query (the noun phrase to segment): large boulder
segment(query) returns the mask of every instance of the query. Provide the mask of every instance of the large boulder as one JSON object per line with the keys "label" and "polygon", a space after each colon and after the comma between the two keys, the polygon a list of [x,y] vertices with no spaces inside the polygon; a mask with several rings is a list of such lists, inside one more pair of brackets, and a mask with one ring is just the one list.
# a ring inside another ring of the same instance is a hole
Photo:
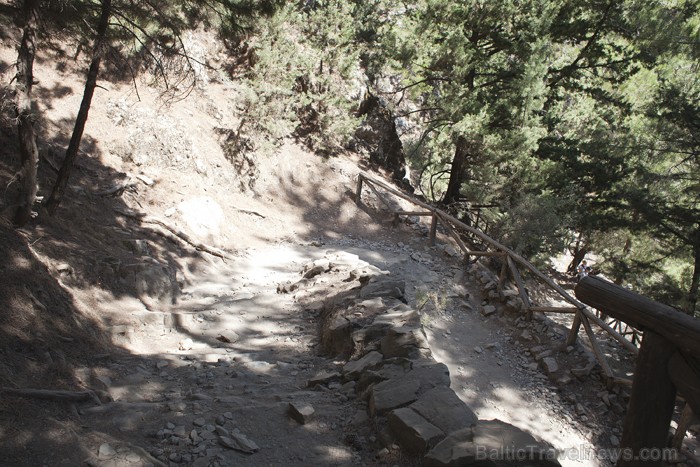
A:
{"label": "large boulder", "polygon": [[514,426],[499,420],[479,421],[473,428],[466,428],[453,433],[439,443],[425,455],[423,466],[428,467],[453,467],[469,465],[504,467],[555,467],[560,465],[556,458],[556,451],[550,446],[537,440],[530,434]]}

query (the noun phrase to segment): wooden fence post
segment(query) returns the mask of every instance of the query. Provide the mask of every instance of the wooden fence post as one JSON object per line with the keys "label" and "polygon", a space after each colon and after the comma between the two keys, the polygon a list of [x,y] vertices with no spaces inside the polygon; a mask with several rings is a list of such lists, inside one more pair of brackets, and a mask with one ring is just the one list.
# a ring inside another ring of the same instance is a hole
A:
{"label": "wooden fence post", "polygon": [[566,340],[566,346],[573,346],[577,339],[581,324],[582,324],[581,311],[579,310],[574,317],[573,323]]}
{"label": "wooden fence post", "polygon": [[507,279],[508,267],[509,267],[507,258],[508,258],[507,254],[503,254],[502,258],[502,263],[501,270],[499,276],[499,280],[498,289],[499,297],[502,301],[504,298],[504,291],[505,283]]}
{"label": "wooden fence post", "polygon": [[436,233],[438,218],[437,214],[433,211],[431,220],[431,224],[429,236],[430,242],[431,245],[435,245],[436,241]]}
{"label": "wooden fence post", "polygon": [[361,196],[363,180],[363,175],[359,173],[358,177],[358,181],[355,196],[356,194],[356,204],[359,205],[361,204]]}
{"label": "wooden fence post", "polygon": [[617,465],[618,467],[635,466],[662,466],[661,454],[666,446],[675,403],[676,389],[669,376],[667,368],[670,359],[676,350],[675,345],[661,335],[647,329],[644,334],[635,369],[630,401],[627,414],[624,421],[624,428],[621,442],[622,456]]}

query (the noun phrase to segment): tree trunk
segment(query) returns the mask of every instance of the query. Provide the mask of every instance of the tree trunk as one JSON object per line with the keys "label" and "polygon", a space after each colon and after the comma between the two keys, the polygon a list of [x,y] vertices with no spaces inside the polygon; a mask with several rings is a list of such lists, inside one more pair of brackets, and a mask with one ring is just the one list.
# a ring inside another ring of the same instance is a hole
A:
{"label": "tree trunk", "polygon": [[700,245],[696,245],[694,249],[694,269],[690,287],[686,301],[685,312],[694,317],[696,308],[698,296],[698,292],[700,285]]}
{"label": "tree trunk", "polygon": [[386,106],[382,104],[378,97],[368,92],[366,96],[359,108],[357,114],[359,116],[366,116],[367,121],[375,130],[377,139],[376,146],[370,155],[370,161],[379,165],[390,171],[394,180],[402,180],[406,174],[406,162],[402,143],[398,135],[394,117],[391,112]]}
{"label": "tree trunk", "polygon": [[83,96],[71,139],[62,165],[58,173],[58,177],[46,204],[49,213],[53,214],[60,203],[64,194],[76,158],[87,120],[90,107],[97,81],[101,60],[104,52],[104,48],[111,11],[111,0],[102,0],[102,8],[93,52],[93,56],[88,73]]}
{"label": "tree trunk", "polygon": [[464,180],[465,166],[464,168],[467,159],[469,146],[468,141],[462,135],[457,140],[455,152],[451,166],[450,177],[447,190],[443,197],[442,203],[447,205],[458,201],[460,196],[461,185]]}
{"label": "tree trunk", "polygon": [[582,242],[584,243],[581,245],[577,243],[577,245],[573,253],[573,257],[567,269],[567,273],[575,274],[579,265],[583,260],[588,252],[588,246],[586,242]]}
{"label": "tree trunk", "polygon": [[25,0],[24,5],[25,24],[23,36],[18,55],[16,80],[17,80],[16,114],[18,123],[18,133],[22,167],[21,172],[21,185],[20,200],[13,219],[15,226],[20,227],[26,224],[30,219],[37,192],[37,176],[38,150],[32,112],[31,92],[34,80],[33,71],[33,66],[35,55],[35,45],[38,10],[38,0]]}

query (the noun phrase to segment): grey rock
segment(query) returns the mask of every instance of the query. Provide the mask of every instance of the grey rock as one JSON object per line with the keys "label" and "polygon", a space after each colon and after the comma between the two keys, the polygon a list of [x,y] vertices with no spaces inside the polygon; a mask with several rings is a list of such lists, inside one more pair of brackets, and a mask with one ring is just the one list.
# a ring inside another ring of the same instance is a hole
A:
{"label": "grey rock", "polygon": [[396,378],[381,382],[375,385],[372,389],[369,404],[369,408],[371,416],[381,415],[397,408],[404,407],[417,400],[419,391],[421,384],[419,380],[415,379]]}
{"label": "grey rock", "polygon": [[452,389],[443,386],[431,389],[420,396],[418,400],[409,406],[409,407],[415,411],[428,421],[446,433],[450,433],[461,429],[470,427],[476,424],[478,420],[477,416],[455,393]]}
{"label": "grey rock", "polygon": [[117,453],[115,449],[108,443],[104,443],[99,446],[98,453],[98,458],[101,460],[107,460],[113,458]]}
{"label": "grey rock", "polygon": [[347,362],[343,368],[343,373],[347,379],[352,380],[358,379],[362,373],[368,369],[372,369],[382,362],[384,358],[382,354],[376,351],[371,351],[358,360]]}
{"label": "grey rock", "polygon": [[385,297],[391,297],[400,299],[404,299],[405,289],[405,280],[396,280],[383,277],[376,277],[361,288],[360,293],[360,297],[364,298]]}
{"label": "grey rock", "polygon": [[550,357],[546,357],[542,359],[540,363],[541,363],[542,367],[547,374],[550,375],[557,372],[559,368],[558,364],[554,358]]}
{"label": "grey rock", "polygon": [[409,408],[402,408],[392,411],[388,416],[389,425],[399,444],[406,450],[415,455],[422,455],[430,448],[445,437],[445,433],[413,410]]}
{"label": "grey rock", "polygon": [[497,420],[480,421],[472,428],[463,429],[451,434],[437,445],[425,456],[423,465],[427,467],[440,467],[447,466],[454,467],[477,463],[481,466],[518,467],[525,465],[535,467],[554,467],[560,465],[556,458],[556,453],[551,446],[537,440],[531,435],[510,424]]}
{"label": "grey rock", "polygon": [[308,422],[315,412],[314,408],[310,404],[306,403],[289,403],[288,410],[288,415],[302,425]]}
{"label": "grey rock", "polygon": [[488,459],[497,462],[499,466],[523,466],[522,456],[526,456],[527,464],[532,466],[551,467],[560,465],[556,458],[556,453],[552,447],[535,439],[532,435],[514,426],[499,420],[491,420],[487,421],[479,421],[473,430],[473,442],[476,447],[477,459]]}
{"label": "grey rock", "polygon": [[[423,466],[428,467],[459,467],[471,464],[476,461],[476,448],[473,442],[473,428],[466,428],[452,433],[429,451],[423,460]],[[482,464],[490,466],[495,464]]]}
{"label": "grey rock", "polygon": [[314,387],[321,384],[327,384],[332,381],[340,379],[341,375],[335,371],[321,371],[313,377],[308,380],[307,385],[309,387]]}
{"label": "grey rock", "polygon": [[260,449],[255,442],[249,439],[244,435],[240,433],[231,433],[231,437],[219,437],[218,439],[220,444],[225,447],[231,449],[247,453],[252,453],[256,452]]}
{"label": "grey rock", "polygon": [[487,317],[493,315],[497,311],[495,306],[491,305],[488,305],[483,307],[481,312],[483,316]]}
{"label": "grey rock", "polygon": [[381,352],[385,358],[398,357],[416,357],[423,353],[429,353],[429,346],[424,332],[422,327],[410,327],[402,326],[390,328],[387,333],[381,341]]}

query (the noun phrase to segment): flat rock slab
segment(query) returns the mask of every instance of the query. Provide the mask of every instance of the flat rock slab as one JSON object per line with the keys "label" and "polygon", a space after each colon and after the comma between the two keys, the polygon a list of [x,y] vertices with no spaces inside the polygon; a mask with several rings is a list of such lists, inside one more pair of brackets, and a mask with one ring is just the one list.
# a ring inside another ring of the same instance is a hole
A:
{"label": "flat rock slab", "polygon": [[307,381],[307,386],[311,388],[321,384],[327,384],[335,380],[339,380],[341,376],[340,373],[333,371],[321,371]]}
{"label": "flat rock slab", "polygon": [[252,453],[256,452],[260,449],[255,442],[249,439],[244,435],[239,433],[231,433],[231,437],[219,437],[219,443],[223,446],[227,448],[239,451],[246,453]]}
{"label": "flat rock slab", "polygon": [[355,380],[359,378],[364,371],[374,368],[383,361],[384,357],[380,352],[375,351],[371,351],[361,358],[357,360],[346,363],[343,368],[343,373],[347,380]]}
{"label": "flat rock slab", "polygon": [[410,405],[411,408],[428,421],[446,433],[451,433],[466,428],[474,426],[478,421],[478,417],[455,393],[452,389],[443,386],[431,389],[424,393],[417,401]]}
{"label": "flat rock slab", "polygon": [[449,369],[444,363],[433,362],[419,363],[414,362],[413,366],[405,377],[418,379],[421,383],[421,393],[425,392],[433,388],[440,387],[449,387],[451,383]]}
{"label": "flat rock slab", "polygon": [[369,404],[370,415],[374,416],[384,414],[392,410],[406,406],[417,400],[418,396],[417,394],[420,388],[421,384],[417,379],[410,379],[398,378],[381,382],[374,386],[371,393]]}
{"label": "flat rock slab", "polygon": [[444,432],[410,408],[400,408],[389,413],[388,417],[389,425],[393,433],[402,447],[409,452],[415,455],[422,455],[446,436]]}

